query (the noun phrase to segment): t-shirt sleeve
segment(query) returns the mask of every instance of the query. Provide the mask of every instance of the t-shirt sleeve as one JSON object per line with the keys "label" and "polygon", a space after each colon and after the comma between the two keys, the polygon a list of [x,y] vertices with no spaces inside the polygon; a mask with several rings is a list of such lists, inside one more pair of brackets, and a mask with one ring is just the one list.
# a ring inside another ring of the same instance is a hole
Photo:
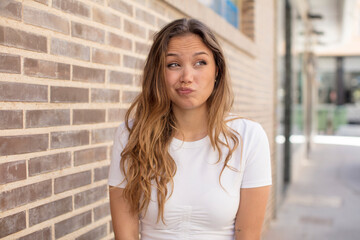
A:
{"label": "t-shirt sleeve", "polygon": [[122,180],[125,178],[124,175],[120,169],[120,165],[121,153],[123,150],[127,141],[128,134],[127,133],[126,127],[122,123],[117,129],[115,134],[113,146],[112,151],[111,161],[109,169],[109,172],[108,185],[123,188],[126,186],[127,182]]}
{"label": "t-shirt sleeve", "polygon": [[268,139],[266,134],[264,130],[260,124],[256,123],[251,130],[248,137],[249,141],[247,144],[245,151],[245,164],[243,178],[241,188],[252,188],[270,185],[272,184],[271,170],[271,166],[270,151]]}

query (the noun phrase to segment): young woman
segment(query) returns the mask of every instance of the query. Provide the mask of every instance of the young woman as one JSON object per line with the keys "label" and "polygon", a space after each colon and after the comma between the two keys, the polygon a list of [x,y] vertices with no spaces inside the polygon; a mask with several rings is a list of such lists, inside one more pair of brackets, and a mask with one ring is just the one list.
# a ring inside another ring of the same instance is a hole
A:
{"label": "young woman", "polygon": [[142,91],[126,114],[125,121],[117,130],[114,142],[112,160],[109,175],[111,216],[116,239],[130,240],[134,239],[151,240],[193,239],[204,240],[228,240],[232,239],[251,240],[260,239],[261,232],[271,181],[271,167],[268,140],[264,131],[258,123],[240,118],[230,114],[232,98],[224,55],[214,35],[207,26],[195,19],[180,19],[170,23],[157,33],[147,59],[143,75]]}

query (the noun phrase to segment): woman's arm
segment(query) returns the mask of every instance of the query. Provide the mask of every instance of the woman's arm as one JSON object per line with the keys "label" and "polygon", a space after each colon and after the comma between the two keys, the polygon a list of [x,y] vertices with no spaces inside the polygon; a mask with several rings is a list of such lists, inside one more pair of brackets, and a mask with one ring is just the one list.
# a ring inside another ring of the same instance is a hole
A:
{"label": "woman's arm", "polygon": [[266,207],[270,190],[270,186],[263,186],[265,187],[247,188],[241,188],[240,193],[240,202],[238,211],[235,223],[235,240],[260,240],[261,235],[261,231],[266,210]]}
{"label": "woman's arm", "polygon": [[139,220],[138,216],[131,213],[129,204],[123,196],[123,188],[113,187],[110,186],[109,190],[110,200],[110,206],[112,219],[112,223],[116,240],[139,240]]}

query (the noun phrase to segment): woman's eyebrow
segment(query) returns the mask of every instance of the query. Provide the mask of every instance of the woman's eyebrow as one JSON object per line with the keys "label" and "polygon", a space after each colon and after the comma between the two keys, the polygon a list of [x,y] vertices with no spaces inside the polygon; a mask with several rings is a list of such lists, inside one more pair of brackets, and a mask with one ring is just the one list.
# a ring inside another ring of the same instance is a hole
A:
{"label": "woman's eyebrow", "polygon": [[173,53],[167,53],[166,56],[179,56],[179,54]]}
{"label": "woman's eyebrow", "polygon": [[[197,52],[192,55],[194,56],[203,55],[201,54],[210,55],[208,53],[201,51],[203,52]],[[166,56],[179,56],[179,54],[175,53],[167,53]]]}
{"label": "woman's eyebrow", "polygon": [[206,55],[210,55],[208,53],[201,51],[203,52],[198,52],[192,55],[195,56],[205,54]]}

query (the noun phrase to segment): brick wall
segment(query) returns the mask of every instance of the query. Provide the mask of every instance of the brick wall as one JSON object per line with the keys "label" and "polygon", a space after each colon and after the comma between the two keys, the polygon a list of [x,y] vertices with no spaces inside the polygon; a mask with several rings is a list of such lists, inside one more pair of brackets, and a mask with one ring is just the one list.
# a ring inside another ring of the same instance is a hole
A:
{"label": "brick wall", "polygon": [[256,66],[254,70],[257,80],[254,84],[256,88],[254,95],[257,100],[257,106],[256,110],[259,115],[257,119],[262,125],[266,131],[269,138],[272,162],[273,178],[273,183],[272,190],[268,204],[267,212],[264,231],[272,219],[275,215],[276,207],[276,181],[277,177],[276,168],[276,144],[275,140],[277,127],[276,115],[277,87],[277,82],[275,68],[276,57],[275,52],[276,19],[277,15],[276,10],[276,0],[272,1],[256,1],[254,13],[256,20],[254,24],[254,34],[255,42],[258,47],[258,54],[256,60]]}
{"label": "brick wall", "polygon": [[[139,90],[139,81],[142,67],[154,33],[168,21],[184,16],[216,18],[211,11],[192,1],[158,0],[0,0],[0,239],[113,239],[108,203],[107,175],[113,136],[115,129],[123,119],[124,113]],[[224,21],[219,20],[215,26],[205,20],[214,29],[223,44],[228,59],[236,96],[234,111],[261,122],[268,133],[274,155],[273,134],[274,125],[273,100],[273,45],[267,43],[273,34],[273,29],[260,24],[273,22],[272,2],[266,6],[256,4],[255,8],[257,19],[255,42],[237,32],[240,41],[233,40],[225,30],[237,31]],[[268,219],[273,209],[270,201]]]}
{"label": "brick wall", "polygon": [[244,35],[245,35],[253,40],[254,40],[254,23],[255,15],[254,17],[255,10],[255,1],[253,0],[243,0],[241,1],[240,20],[240,28]]}
{"label": "brick wall", "polygon": [[[276,15],[274,1],[254,1],[244,0],[242,7],[245,7],[245,2],[252,5],[251,10],[254,17],[252,21],[253,29],[252,35],[246,37],[252,41],[250,43],[242,44],[236,48],[233,44],[229,44],[228,40],[224,39],[223,45],[227,56],[235,95],[234,111],[239,113],[243,116],[254,120],[260,123],[265,130],[269,139],[271,153],[273,177],[273,184],[268,206],[263,230],[266,230],[270,221],[274,217],[276,202],[275,198],[276,188],[276,148],[275,137],[276,123],[275,119],[276,83],[274,72],[275,68],[275,41],[275,17]],[[250,44],[254,44],[254,51],[249,53],[247,48]]]}

